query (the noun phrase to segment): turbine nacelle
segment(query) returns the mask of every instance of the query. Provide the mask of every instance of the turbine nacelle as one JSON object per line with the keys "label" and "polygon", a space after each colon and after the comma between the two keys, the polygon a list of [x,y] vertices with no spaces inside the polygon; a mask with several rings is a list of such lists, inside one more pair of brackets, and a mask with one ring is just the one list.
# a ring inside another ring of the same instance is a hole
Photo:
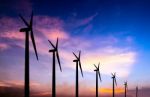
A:
{"label": "turbine nacelle", "polygon": [[52,50],[49,50],[49,52],[56,52],[58,50],[54,49],[50,49]]}
{"label": "turbine nacelle", "polygon": [[73,51],[73,53],[76,58],[76,59],[72,61],[74,62],[78,62],[76,61],[80,62],[80,55],[81,51],[79,51],[79,56],[77,56]]}
{"label": "turbine nacelle", "polygon": [[127,82],[128,81],[124,82],[124,85],[127,86]]}
{"label": "turbine nacelle", "polygon": [[116,78],[116,73],[110,73],[112,74],[112,78]]}
{"label": "turbine nacelle", "polygon": [[28,28],[22,28],[21,27],[20,32],[29,32],[31,30]]}
{"label": "turbine nacelle", "polygon": [[80,60],[73,60],[73,62],[78,62]]}
{"label": "turbine nacelle", "polygon": [[58,52],[58,37],[57,39],[56,46],[52,44],[53,43],[49,40],[48,40],[51,45],[53,48],[54,49],[50,49],[49,52]]}

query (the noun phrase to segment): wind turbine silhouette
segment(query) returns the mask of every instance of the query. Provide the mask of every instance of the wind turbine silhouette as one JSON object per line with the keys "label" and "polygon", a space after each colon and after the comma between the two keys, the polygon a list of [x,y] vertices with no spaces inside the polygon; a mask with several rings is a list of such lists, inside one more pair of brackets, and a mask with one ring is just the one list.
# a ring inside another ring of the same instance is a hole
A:
{"label": "wind turbine silhouette", "polygon": [[29,35],[31,35],[31,38],[33,45],[37,60],[38,60],[38,54],[37,53],[35,41],[33,31],[33,27],[32,29],[33,23],[33,11],[31,15],[30,23],[29,23],[20,15],[19,14],[20,17],[23,21],[27,27],[26,28],[22,28],[21,27],[20,32],[25,32],[26,36],[25,34],[25,85],[24,89],[25,87],[24,94],[25,92],[25,97],[29,97],[30,95],[30,89],[29,82],[30,80],[29,77],[30,79],[29,74]]}
{"label": "wind turbine silhouette", "polygon": [[128,81],[124,82],[125,90],[125,97],[126,97],[127,90],[128,86],[127,82]]}
{"label": "wind turbine silhouette", "polygon": [[53,53],[53,60],[52,64],[53,62],[52,69],[52,97],[56,97],[56,82],[55,84],[56,80],[56,76],[55,65],[55,55],[57,58],[60,69],[61,73],[62,72],[62,68],[61,67],[59,55],[58,50],[58,37],[57,39],[56,46],[54,46],[50,40],[48,40],[49,42],[53,48],[54,49],[50,49],[49,52]]}
{"label": "wind turbine silhouette", "polygon": [[138,97],[138,86],[136,86],[136,97]]}
{"label": "wind turbine silhouette", "polygon": [[96,97],[98,97],[98,75],[100,79],[101,82],[102,80],[101,79],[101,75],[99,69],[100,62],[97,67],[94,63],[94,65],[96,69],[94,70],[96,73]]}
{"label": "wind turbine silhouette", "polygon": [[78,97],[79,94],[78,89],[78,65],[79,65],[81,72],[83,78],[82,66],[81,68],[81,63],[80,59],[81,51],[79,51],[79,56],[77,57],[78,56],[74,53],[73,53],[76,58],[76,59],[72,61],[75,62],[76,62],[76,97]]}
{"label": "wind turbine silhouette", "polygon": [[115,97],[115,84],[117,87],[116,77],[116,73],[113,74],[112,72],[113,85],[113,97]]}

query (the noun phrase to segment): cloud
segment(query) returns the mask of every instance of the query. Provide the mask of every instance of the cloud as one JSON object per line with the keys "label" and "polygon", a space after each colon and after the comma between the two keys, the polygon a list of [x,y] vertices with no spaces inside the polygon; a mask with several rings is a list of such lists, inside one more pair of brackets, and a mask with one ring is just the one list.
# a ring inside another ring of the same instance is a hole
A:
{"label": "cloud", "polygon": [[5,16],[7,17],[1,17],[0,20],[0,25],[1,33],[4,33],[12,31],[19,31],[19,30],[21,26],[21,22],[20,24],[19,19],[14,18],[10,17]]}
{"label": "cloud", "polygon": [[4,82],[0,82],[0,87],[10,87],[10,85]]}
{"label": "cloud", "polygon": [[35,26],[36,28],[34,29],[39,28],[43,28],[54,29],[52,28],[57,29],[55,28],[59,29],[63,29],[62,28],[64,25],[64,21],[61,19],[57,17],[43,16],[37,15],[39,16],[34,16],[34,20]]}
{"label": "cloud", "polygon": [[93,27],[93,25],[92,24],[88,24],[83,30],[83,33],[86,33],[91,31]]}
{"label": "cloud", "polygon": [[0,51],[1,51],[5,50],[9,48],[9,45],[8,45],[4,43],[0,43]]}
{"label": "cloud", "polygon": [[93,28],[92,23],[93,20],[95,19],[98,14],[99,13],[96,13],[88,17],[81,18],[77,18],[73,17],[74,18],[68,18],[70,19],[66,20],[66,22],[64,26],[67,30],[72,31],[73,28],[74,31],[72,32],[78,32],[78,30],[82,30],[79,28],[83,28],[83,32],[89,30],[91,30]]}
{"label": "cloud", "polygon": [[[93,64],[96,64],[97,65],[99,61],[101,65],[101,72],[104,74],[110,75],[111,72],[117,72],[117,76],[120,77],[127,77],[129,74],[132,67],[136,60],[136,52],[132,51],[125,51],[125,52],[122,50],[119,51],[118,49],[112,48],[109,50],[109,49],[106,48],[98,50],[93,53],[89,53],[84,56],[83,54],[83,59],[82,61],[84,65],[83,65],[85,70],[86,70],[90,72],[92,67],[94,70]],[[110,50],[114,50],[114,52],[109,54]],[[110,67],[111,69],[111,70],[109,69]],[[86,61],[87,60],[89,61]]]}
{"label": "cloud", "polygon": [[62,39],[67,39],[69,37],[64,31],[57,29],[46,29],[40,28],[38,31],[42,32],[47,39],[49,39],[56,40],[57,38]]}
{"label": "cloud", "polygon": [[[0,81],[0,87],[12,87],[23,88],[24,86],[24,81],[20,80],[13,80],[9,81],[3,80],[4,81]],[[44,84],[43,86],[39,83],[34,81],[30,81],[30,87],[32,91],[39,91],[41,87],[42,88],[44,89],[44,86],[43,88]]]}
{"label": "cloud", "polygon": [[18,31],[6,31],[8,32],[1,33],[0,36],[1,38],[5,38],[17,40],[24,40],[25,38],[25,37],[24,33],[22,33]]}
{"label": "cloud", "polygon": [[89,17],[82,19],[78,21],[78,26],[82,26],[88,24],[92,21],[93,21],[93,20],[98,14],[99,13],[95,13],[95,14]]}
{"label": "cloud", "polygon": [[[81,57],[82,65],[84,69],[84,71],[89,72],[93,72],[94,68],[93,64],[98,64],[100,61],[101,65],[101,72],[104,74],[109,75],[113,72],[116,72],[118,77],[126,77],[130,74],[132,67],[136,61],[137,53],[137,52],[131,49],[128,46],[124,47],[120,47],[116,46],[116,40],[119,40],[114,38],[113,38],[114,41],[115,39],[114,43],[115,45],[111,44],[113,43],[113,41],[109,42],[106,42],[107,40],[111,40],[113,39],[110,37],[110,39],[106,37],[106,41],[104,40],[102,40],[98,38],[97,40],[93,40],[91,39],[90,41],[82,39],[83,38],[74,38],[74,40],[71,39],[65,43],[63,44],[65,45],[63,49],[61,49],[62,53],[63,60],[65,60],[64,63],[64,64],[68,64],[69,67],[73,69],[75,69],[74,65],[69,65],[72,64],[73,64],[72,61],[74,58],[73,54],[70,52],[75,51],[77,51],[74,53],[78,53],[77,50],[81,50],[82,52]],[[96,41],[100,41],[98,45]],[[104,45],[103,41],[106,43]],[[110,67],[111,69],[111,70],[109,69]],[[75,47],[77,48],[74,48]]]}
{"label": "cloud", "polygon": [[21,26],[19,22],[19,21],[14,18],[8,17],[3,17],[1,18],[0,19],[0,27],[1,31],[0,36],[1,38],[5,38],[6,40],[6,38],[10,39],[14,39],[23,40],[24,38],[24,33],[22,32],[23,33],[19,32],[19,30]]}
{"label": "cloud", "polygon": [[54,18],[55,17],[43,16],[35,16],[35,21],[41,21],[39,22],[35,22],[35,29],[39,32],[43,34],[44,37],[45,35],[45,38],[55,40],[57,37],[61,39],[66,39],[70,36],[68,34],[63,27],[65,25],[63,20],[60,19],[56,17]]}

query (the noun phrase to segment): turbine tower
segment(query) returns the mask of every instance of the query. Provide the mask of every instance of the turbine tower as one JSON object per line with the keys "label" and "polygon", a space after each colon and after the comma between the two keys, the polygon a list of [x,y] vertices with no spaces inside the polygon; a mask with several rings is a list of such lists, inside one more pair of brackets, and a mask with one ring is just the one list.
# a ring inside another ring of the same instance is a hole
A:
{"label": "turbine tower", "polygon": [[94,63],[94,65],[96,69],[94,70],[96,73],[96,97],[98,97],[98,75],[101,82],[102,80],[101,79],[101,75],[99,69],[100,62],[97,67]]}
{"label": "turbine tower", "polygon": [[49,42],[53,48],[54,49],[50,49],[49,52],[53,54],[52,58],[53,56],[52,65],[52,97],[56,97],[56,75],[55,62],[55,55],[57,58],[60,69],[61,73],[62,72],[62,68],[61,67],[59,55],[58,50],[58,37],[57,39],[56,46],[54,46],[50,40],[48,40]]}
{"label": "turbine tower", "polygon": [[78,67],[79,65],[81,72],[83,78],[82,66],[81,68],[81,63],[80,59],[81,51],[79,51],[79,56],[77,57],[78,56],[74,53],[73,53],[76,58],[76,59],[72,61],[75,62],[76,62],[76,90],[75,88],[76,93],[76,97],[78,97],[79,94],[78,89]]}
{"label": "turbine tower", "polygon": [[138,86],[136,86],[136,97],[138,97]]}
{"label": "turbine tower", "polygon": [[113,74],[112,72],[113,85],[113,95],[112,93],[113,97],[115,97],[115,84],[117,87],[116,77],[116,73]]}
{"label": "turbine tower", "polygon": [[126,97],[128,85],[127,82],[128,81],[124,82],[125,90],[125,97]]}
{"label": "turbine tower", "polygon": [[38,59],[38,54],[37,53],[35,41],[33,31],[32,24],[33,26],[33,11],[31,15],[30,23],[29,23],[20,15],[19,14],[20,17],[23,21],[27,27],[23,28],[20,29],[20,32],[25,32],[25,81],[24,85],[25,83],[24,89],[25,87],[24,92],[25,97],[29,97],[30,95],[30,88],[29,84],[30,80],[29,77],[30,79],[29,75],[30,77],[29,68],[29,34],[31,36],[31,40],[33,44],[34,50],[36,55],[37,61]]}

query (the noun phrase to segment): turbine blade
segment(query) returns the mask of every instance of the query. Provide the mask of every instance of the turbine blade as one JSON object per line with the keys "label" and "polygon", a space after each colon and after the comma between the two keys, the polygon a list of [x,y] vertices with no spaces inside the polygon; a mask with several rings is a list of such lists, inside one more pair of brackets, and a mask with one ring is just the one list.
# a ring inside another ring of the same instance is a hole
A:
{"label": "turbine blade", "polygon": [[94,63],[94,65],[97,70],[97,67]]}
{"label": "turbine blade", "polygon": [[83,73],[81,65],[81,61],[79,59],[79,64],[82,76],[83,78]]}
{"label": "turbine blade", "polygon": [[25,19],[20,15],[18,16],[22,19],[25,24],[25,25],[29,27],[29,25]]}
{"label": "turbine blade", "polygon": [[74,52],[73,51],[74,56],[78,59],[78,58]]}
{"label": "turbine blade", "polygon": [[99,68],[100,63],[99,61],[98,66]]}
{"label": "turbine blade", "polygon": [[38,61],[38,56],[36,46],[34,36],[32,29],[31,31],[31,38],[33,45],[36,56],[36,57]]}
{"label": "turbine blade", "polygon": [[56,43],[56,48],[58,48],[58,37]]}
{"label": "turbine blade", "polygon": [[31,14],[30,25],[31,29],[32,28],[33,22],[33,11]]}
{"label": "turbine blade", "polygon": [[79,64],[82,76],[83,78],[83,73],[81,65],[80,57],[81,55],[81,51],[79,51],[79,58],[78,56]]}
{"label": "turbine blade", "polygon": [[114,74],[114,78],[116,86],[117,86],[116,75],[116,71]]}
{"label": "turbine blade", "polygon": [[116,87],[117,85],[116,76],[114,80],[115,80],[115,81]]}
{"label": "turbine blade", "polygon": [[61,73],[62,72],[62,68],[61,67],[59,55],[58,50],[56,53],[57,58],[59,65]]}
{"label": "turbine blade", "polygon": [[54,49],[55,47],[50,40],[48,40],[49,42],[53,47]]}
{"label": "turbine blade", "polygon": [[98,67],[98,71],[99,71],[100,63],[99,61]]}
{"label": "turbine blade", "polygon": [[79,61],[80,59],[81,51],[79,51]]}
{"label": "turbine blade", "polygon": [[99,74],[100,81],[102,81],[100,71],[98,71],[98,76]]}

